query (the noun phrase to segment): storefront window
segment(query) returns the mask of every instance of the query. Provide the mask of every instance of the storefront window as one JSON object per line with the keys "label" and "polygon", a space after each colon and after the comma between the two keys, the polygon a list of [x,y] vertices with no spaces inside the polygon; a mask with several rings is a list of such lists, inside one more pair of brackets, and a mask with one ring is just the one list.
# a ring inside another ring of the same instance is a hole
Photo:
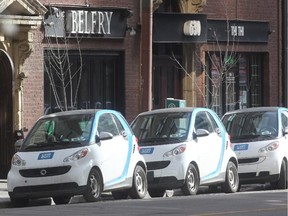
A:
{"label": "storefront window", "polygon": [[225,112],[237,109],[241,109],[249,107],[257,107],[262,105],[262,73],[263,55],[259,54],[248,54],[238,53],[231,63],[231,67],[223,68],[219,68],[221,60],[220,59],[220,54],[206,59],[208,69],[208,73],[206,75],[206,104],[212,109],[217,112],[219,116],[222,116]]}
{"label": "storefront window", "polygon": [[[124,62],[123,53],[116,53],[82,52],[82,57],[79,59],[79,53],[71,51],[69,51],[70,71],[76,71],[81,69],[81,72],[75,73],[71,76],[72,80],[72,94],[70,91],[70,85],[69,78],[66,74],[66,90],[67,88],[66,97],[67,101],[70,102],[72,96],[72,101],[76,100],[72,107],[69,102],[68,105],[68,109],[114,109],[124,113],[124,88],[125,90],[124,81]],[[60,106],[63,108],[63,88],[61,88],[61,79],[57,78],[57,74],[54,72],[55,79],[55,83],[52,85],[47,73],[45,70],[45,77],[44,97],[46,113],[56,112],[61,110],[56,102],[52,86],[53,85],[57,86],[58,97],[62,98]],[[51,59],[49,60],[48,55],[45,55],[45,64],[51,64]],[[80,84],[77,88],[77,84],[80,79]],[[46,71],[50,69],[45,66]],[[50,67],[51,70],[56,67]],[[75,99],[76,93],[77,91],[77,97]],[[65,67],[64,71],[68,69]]]}

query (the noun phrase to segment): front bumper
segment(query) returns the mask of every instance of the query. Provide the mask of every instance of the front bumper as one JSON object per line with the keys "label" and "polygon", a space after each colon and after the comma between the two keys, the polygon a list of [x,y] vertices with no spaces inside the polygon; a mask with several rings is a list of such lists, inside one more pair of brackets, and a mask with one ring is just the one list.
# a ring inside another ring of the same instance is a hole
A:
{"label": "front bumper", "polygon": [[12,198],[42,198],[46,197],[63,196],[71,196],[83,194],[86,188],[86,186],[79,186],[74,182],[70,182],[72,183],[52,184],[48,185],[30,186],[25,186],[15,187],[13,191],[8,193],[11,199]]}
{"label": "front bumper", "polygon": [[262,156],[263,157],[255,158],[238,158],[239,164],[239,168],[238,170],[240,183],[260,183],[273,182],[278,180],[280,176],[281,162],[281,161],[274,158]]}
{"label": "front bumper", "polygon": [[172,189],[179,188],[183,186],[187,169],[184,164],[186,164],[182,159],[180,156],[177,161],[175,158],[168,158],[172,160],[155,161],[151,162],[146,162],[148,171],[147,170],[147,175],[148,187],[151,188],[163,189],[167,190]]}
{"label": "front bumper", "polygon": [[[8,174],[7,183],[8,192],[11,198],[40,198],[58,196],[70,196],[83,194],[85,190],[87,183],[88,174],[90,170],[90,166],[77,166],[73,165],[67,172],[63,173],[58,173],[59,167],[40,168],[27,170],[17,167],[13,167]],[[43,176],[39,176],[39,172],[42,172]],[[56,172],[50,170],[57,170]]]}

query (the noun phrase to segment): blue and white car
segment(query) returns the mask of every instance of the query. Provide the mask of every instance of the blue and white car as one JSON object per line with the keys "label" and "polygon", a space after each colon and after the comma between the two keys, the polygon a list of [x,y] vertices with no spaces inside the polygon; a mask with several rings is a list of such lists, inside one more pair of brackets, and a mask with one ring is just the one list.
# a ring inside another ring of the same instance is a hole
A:
{"label": "blue and white car", "polygon": [[287,174],[288,164],[288,109],[281,107],[259,107],[255,108],[250,108],[233,111],[227,113],[221,118],[230,136],[234,152],[235,150],[239,163],[239,174],[240,184],[263,183],[271,183],[272,189],[283,189],[287,188],[288,182]]}
{"label": "blue and white car", "polygon": [[238,188],[239,182],[237,169],[238,165],[236,154],[232,151],[229,137],[221,121],[216,114],[212,110],[204,108],[169,108],[150,111],[139,114],[131,125],[133,132],[138,139],[138,143],[140,147],[140,153],[144,156],[147,166],[147,170],[148,190],[151,197],[158,197],[163,196],[166,190],[181,188],[185,195],[192,195],[197,194],[199,186],[208,185],[214,190],[220,185],[225,192],[236,192]]}
{"label": "blue and white car", "polygon": [[73,195],[83,195],[85,200],[91,202],[99,200],[102,192],[111,191],[114,198],[119,199],[127,198],[129,194],[133,198],[144,198],[147,192],[146,164],[142,155],[140,155],[137,141],[129,125],[120,113],[112,110],[76,110],[47,115],[40,118],[35,124],[23,142],[18,152],[13,156],[11,168],[8,174],[7,182],[8,190],[11,201],[14,206],[27,206],[29,203],[29,199],[49,197],[52,197],[55,204],[67,204]]}

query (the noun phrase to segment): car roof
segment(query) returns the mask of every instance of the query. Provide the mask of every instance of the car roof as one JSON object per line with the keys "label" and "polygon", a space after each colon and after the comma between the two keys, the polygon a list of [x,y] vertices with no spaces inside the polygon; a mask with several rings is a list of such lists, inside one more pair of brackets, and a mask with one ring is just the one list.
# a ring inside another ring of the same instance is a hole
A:
{"label": "car roof", "polygon": [[[167,113],[182,112],[192,112],[197,108],[195,107],[177,107],[173,108],[167,108],[157,109],[153,110],[140,113],[139,116],[144,115],[150,115],[163,113]],[[205,108],[200,108],[203,109],[207,109]]]}
{"label": "car roof", "polygon": [[246,112],[255,112],[270,111],[278,111],[280,109],[286,109],[288,108],[280,107],[254,107],[250,108],[240,109],[238,110],[230,111],[224,114],[224,115],[233,114],[241,113]]}
{"label": "car roof", "polygon": [[42,116],[41,118],[57,117],[62,116],[72,115],[87,114],[95,114],[103,109],[83,109],[81,110],[72,110],[59,112],[53,113],[46,115]]}

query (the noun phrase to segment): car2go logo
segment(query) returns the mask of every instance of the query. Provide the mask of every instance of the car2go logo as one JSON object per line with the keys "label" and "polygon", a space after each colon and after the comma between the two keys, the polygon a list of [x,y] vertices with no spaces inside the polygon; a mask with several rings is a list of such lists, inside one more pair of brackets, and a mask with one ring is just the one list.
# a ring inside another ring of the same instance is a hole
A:
{"label": "car2go logo", "polygon": [[49,152],[45,153],[40,153],[38,157],[38,160],[43,160],[52,159],[54,154],[54,152]]}

